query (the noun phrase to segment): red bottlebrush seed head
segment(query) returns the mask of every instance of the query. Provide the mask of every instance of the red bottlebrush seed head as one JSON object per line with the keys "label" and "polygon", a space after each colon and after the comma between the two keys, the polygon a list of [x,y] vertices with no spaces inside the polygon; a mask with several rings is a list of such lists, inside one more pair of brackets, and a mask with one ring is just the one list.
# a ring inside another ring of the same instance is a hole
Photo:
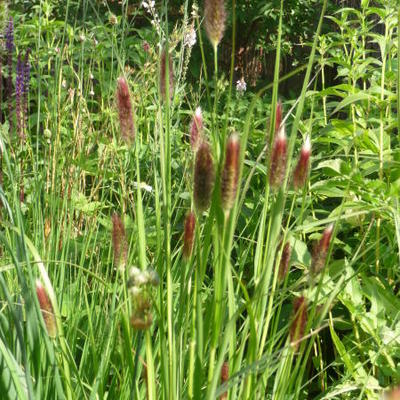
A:
{"label": "red bottlebrush seed head", "polygon": [[53,310],[53,308],[47,293],[39,280],[36,280],[36,292],[38,300],[42,314],[43,319],[49,336],[53,338],[57,335],[57,329],[55,317]]}
{"label": "red bottlebrush seed head", "polygon": [[291,252],[291,247],[289,242],[286,242],[283,247],[283,250],[282,247],[283,244],[281,240],[278,246],[277,251],[278,255],[282,248],[281,260],[280,258],[280,260],[278,273],[278,277],[279,281],[283,281],[285,278],[288,272],[290,264]]}
{"label": "red bottlebrush seed head", "polygon": [[214,48],[216,48],[222,39],[225,31],[226,14],[224,0],[205,0],[204,5],[204,13],[205,27],[209,40]]}
{"label": "red bottlebrush seed head", "polygon": [[282,122],[282,118],[283,110],[281,101],[279,100],[276,106],[276,110],[275,119],[276,119],[275,124],[275,132],[279,132]]}
{"label": "red bottlebrush seed head", "polygon": [[199,147],[196,156],[194,170],[194,201],[197,211],[201,213],[209,208],[211,202],[213,187],[214,189],[215,174],[213,160],[210,147],[207,142],[203,142]]}
{"label": "red bottlebrush seed head", "polygon": [[270,163],[269,178],[270,186],[274,188],[278,188],[282,183],[285,177],[286,170],[287,156],[287,139],[285,130],[285,126],[283,125],[276,136],[274,142],[271,154]]}
{"label": "red bottlebrush seed head", "polygon": [[125,230],[122,220],[118,214],[114,213],[112,217],[112,238],[114,253],[114,260],[115,264],[122,270],[124,269],[127,261],[127,244]]}
{"label": "red bottlebrush seed head", "polygon": [[166,50],[163,50],[161,55],[160,72],[160,91],[164,102],[167,96],[167,77],[166,79],[167,71],[167,61],[168,63],[169,86],[168,88],[169,94],[169,98],[171,101],[173,97],[174,85],[174,81],[173,66],[172,59],[171,55],[168,55],[168,61],[167,59]]}
{"label": "red bottlebrush seed head", "polygon": [[237,191],[239,172],[240,145],[239,136],[236,134],[232,134],[227,141],[225,158],[225,162],[222,173],[221,180],[221,203],[223,208],[227,213],[231,209],[235,201]]}
{"label": "red bottlebrush seed head", "polygon": [[[226,383],[229,379],[229,366],[228,362],[224,362],[222,365],[221,370],[221,384],[222,384]],[[224,392],[220,397],[221,400],[224,400],[228,398],[228,393],[226,392]]]}
{"label": "red bottlebrush seed head", "polygon": [[301,339],[304,337],[308,314],[307,313],[307,302],[304,296],[302,296],[295,299],[293,303],[293,310],[294,316],[290,328],[290,336],[291,344],[296,352],[300,344]]}
{"label": "red bottlebrush seed head", "polygon": [[129,144],[133,143],[135,136],[135,129],[133,115],[133,109],[129,89],[128,83],[124,77],[119,77],[117,83],[117,91],[116,95],[120,126],[121,134],[123,140]]}
{"label": "red bottlebrush seed head", "polygon": [[195,226],[196,222],[195,215],[192,211],[186,216],[185,220],[184,229],[184,233],[183,256],[186,261],[187,260],[191,257],[194,242],[195,232]]}
{"label": "red bottlebrush seed head", "polygon": [[314,275],[319,273],[324,267],[330,244],[332,238],[333,230],[333,224],[326,227],[319,242],[315,245],[313,250],[311,267],[311,271]]}
{"label": "red bottlebrush seed head", "polygon": [[400,386],[396,386],[398,387],[393,388],[388,392],[385,395],[383,399],[384,400],[400,400]]}
{"label": "red bottlebrush seed head", "polygon": [[196,151],[202,138],[203,124],[203,120],[202,111],[200,107],[197,107],[191,123],[190,132],[190,138],[191,146],[193,151]]}
{"label": "red bottlebrush seed head", "polygon": [[295,191],[301,188],[305,185],[307,178],[309,170],[311,151],[311,144],[309,136],[307,136],[301,150],[299,159],[294,171],[293,176],[293,184]]}

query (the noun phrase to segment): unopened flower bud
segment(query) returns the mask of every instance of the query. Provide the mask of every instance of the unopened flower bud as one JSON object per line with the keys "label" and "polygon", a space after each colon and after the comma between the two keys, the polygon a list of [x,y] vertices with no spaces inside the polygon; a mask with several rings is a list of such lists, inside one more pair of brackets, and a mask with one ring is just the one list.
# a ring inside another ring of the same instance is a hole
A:
{"label": "unopened flower bud", "polygon": [[311,144],[309,136],[307,136],[303,145],[301,149],[300,156],[297,164],[294,170],[293,177],[293,185],[295,190],[299,189],[299,188],[303,187],[307,179],[309,169],[311,152]]}
{"label": "unopened flower bud", "polygon": [[203,124],[203,120],[202,111],[200,107],[197,107],[191,123],[190,132],[190,138],[191,146],[193,151],[197,150],[202,138]]}
{"label": "unopened flower bud", "polygon": [[223,167],[221,179],[221,202],[223,209],[227,212],[231,209],[235,201],[236,197],[238,183],[239,171],[240,143],[238,135],[234,133],[229,138],[227,142],[224,167]]}
{"label": "unopened flower bud", "polygon": [[286,170],[287,156],[287,139],[284,125],[282,125],[275,138],[271,154],[270,163],[269,178],[270,186],[274,188],[278,188],[282,183],[285,177]]}
{"label": "unopened flower bud", "polygon": [[209,39],[213,47],[216,48],[222,39],[225,30],[226,14],[224,0],[205,0],[204,5],[204,12],[205,28]]}
{"label": "unopened flower bud", "polygon": [[196,154],[194,173],[194,203],[198,212],[203,212],[209,208],[211,201],[215,178],[215,174],[213,160],[210,147],[207,142],[203,142],[200,146]]}
{"label": "unopened flower bud", "polygon": [[307,302],[304,296],[302,296],[295,299],[293,303],[293,312],[294,316],[290,328],[290,336],[291,344],[296,352],[300,344],[300,342],[304,335],[307,322]]}
{"label": "unopened flower bud", "polygon": [[183,255],[184,259],[187,260],[191,257],[192,252],[193,248],[195,233],[195,224],[196,222],[195,215],[192,211],[185,217],[184,232]]}
{"label": "unopened flower bud", "polygon": [[36,291],[38,300],[42,314],[43,319],[49,336],[53,338],[57,335],[57,329],[55,317],[53,310],[53,308],[48,295],[45,289],[38,279],[36,282]]}
{"label": "unopened flower bud", "polygon": [[169,78],[168,79],[169,84],[168,88],[169,96],[170,101],[173,97],[174,86],[174,82],[173,65],[171,55],[168,55],[168,61],[167,59],[166,50],[163,50],[161,55],[160,70],[160,90],[162,98],[165,100],[167,96],[167,77],[166,79],[167,71],[167,62],[168,64],[168,74]]}
{"label": "unopened flower bud", "polygon": [[117,105],[119,117],[120,127],[122,139],[129,144],[133,143],[135,136],[135,129],[134,124],[132,103],[131,100],[128,83],[124,77],[118,78],[116,100],[117,98]]}
{"label": "unopened flower bud", "polygon": [[333,231],[333,224],[326,227],[319,242],[314,246],[312,257],[311,267],[311,271],[314,275],[319,273],[323,268],[325,264],[326,259],[330,245],[331,240]]}

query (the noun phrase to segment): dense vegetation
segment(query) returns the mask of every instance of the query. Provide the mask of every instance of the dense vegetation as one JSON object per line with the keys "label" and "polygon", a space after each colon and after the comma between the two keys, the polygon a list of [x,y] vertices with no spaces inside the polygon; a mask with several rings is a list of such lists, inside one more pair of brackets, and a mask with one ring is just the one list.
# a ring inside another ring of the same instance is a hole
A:
{"label": "dense vegetation", "polygon": [[395,0],[353,1],[304,0],[171,2],[83,0],[0,1],[1,60],[0,71],[0,301],[0,398],[14,399],[400,399],[400,208],[400,131],[399,7]]}

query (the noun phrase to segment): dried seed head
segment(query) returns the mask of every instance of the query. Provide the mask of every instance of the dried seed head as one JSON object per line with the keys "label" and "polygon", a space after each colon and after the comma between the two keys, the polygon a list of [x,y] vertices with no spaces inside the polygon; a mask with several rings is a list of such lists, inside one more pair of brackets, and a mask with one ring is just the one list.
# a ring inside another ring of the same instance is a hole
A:
{"label": "dried seed head", "polygon": [[291,344],[296,352],[298,348],[300,343],[300,342],[304,335],[307,322],[307,302],[304,296],[302,296],[295,299],[293,303],[293,314],[294,314],[290,329],[290,336]]}
{"label": "dried seed head", "polygon": [[216,48],[222,39],[225,30],[226,14],[224,0],[205,0],[204,5],[204,10],[205,28],[209,39],[213,47]]}
{"label": "dried seed head", "polygon": [[[224,362],[222,365],[221,370],[221,384],[222,384],[226,383],[229,379],[229,366],[228,362]],[[226,392],[224,392],[220,397],[221,400],[224,400],[228,398],[228,393]]]}
{"label": "dried seed head", "polygon": [[315,275],[319,273],[323,268],[325,264],[326,259],[330,245],[331,240],[333,231],[333,224],[326,227],[319,242],[314,246],[312,257],[311,268],[311,272]]}
{"label": "dried seed head", "polygon": [[152,315],[150,313],[146,315],[132,315],[130,319],[130,322],[133,328],[137,330],[144,330],[148,329],[151,325],[153,321]]}
{"label": "dried seed head", "polygon": [[122,220],[118,214],[114,213],[112,217],[112,238],[114,254],[114,263],[119,269],[124,270],[127,260],[127,252],[128,248],[126,238],[125,229]]}
{"label": "dried seed head", "polygon": [[202,111],[200,107],[197,107],[191,123],[190,132],[190,138],[191,146],[193,151],[196,151],[200,143],[202,138],[203,124],[203,120]]}
{"label": "dried seed head", "polygon": [[287,156],[287,139],[284,125],[282,125],[275,138],[270,159],[270,165],[269,176],[270,186],[274,188],[280,187],[285,177],[286,170]]}
{"label": "dried seed head", "polygon": [[282,104],[280,100],[279,100],[276,106],[276,112],[275,116],[276,120],[275,125],[275,132],[278,132],[280,129],[282,121]]}
{"label": "dried seed head", "polygon": [[161,55],[160,70],[160,91],[164,102],[167,96],[167,81],[166,77],[167,73],[167,63],[168,61],[168,69],[169,81],[168,90],[169,94],[169,98],[171,101],[173,97],[174,85],[174,80],[173,67],[172,58],[170,54],[167,61],[166,51],[167,50],[163,50]]}
{"label": "dried seed head", "polygon": [[224,166],[221,177],[221,203],[223,208],[227,213],[231,209],[235,201],[237,191],[239,172],[240,143],[238,134],[233,133],[229,138],[227,142],[226,148],[225,161]]}
{"label": "dried seed head", "polygon": [[309,169],[311,152],[311,143],[308,134],[301,149],[301,150],[299,159],[294,171],[293,176],[293,186],[296,191],[304,186],[307,179]]}
{"label": "dried seed head", "polygon": [[191,257],[194,242],[195,232],[195,224],[196,222],[195,215],[192,211],[186,216],[185,220],[184,229],[184,233],[183,256],[186,261],[187,260]]}
{"label": "dried seed head", "polygon": [[53,310],[53,308],[47,293],[39,280],[36,280],[36,292],[38,300],[42,314],[43,319],[49,336],[53,338],[57,335],[57,329],[55,317]]}
{"label": "dried seed head", "polygon": [[215,174],[213,161],[209,144],[207,142],[203,142],[200,146],[196,154],[194,173],[194,200],[195,206],[198,212],[203,212],[209,208],[211,201],[215,178]]}
{"label": "dried seed head", "polygon": [[291,256],[291,247],[289,242],[287,240],[282,249],[283,242],[281,241],[278,246],[277,251],[278,255],[282,248],[281,260],[280,258],[280,260],[278,273],[278,277],[279,281],[283,281],[288,273],[290,260]]}
{"label": "dried seed head", "polygon": [[117,98],[117,105],[119,117],[120,127],[122,139],[129,144],[133,143],[135,136],[135,129],[133,115],[133,109],[129,89],[128,83],[124,77],[118,78],[116,100]]}

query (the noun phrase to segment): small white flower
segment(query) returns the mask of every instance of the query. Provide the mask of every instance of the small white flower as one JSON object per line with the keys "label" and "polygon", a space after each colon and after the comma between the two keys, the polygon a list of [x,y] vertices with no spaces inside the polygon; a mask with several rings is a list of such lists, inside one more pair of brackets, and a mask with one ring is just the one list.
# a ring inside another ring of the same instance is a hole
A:
{"label": "small white flower", "polygon": [[93,97],[95,94],[93,90],[93,88],[89,93],[89,95]]}
{"label": "small white flower", "polygon": [[139,268],[135,267],[131,267],[129,271],[129,275],[132,279],[136,280],[137,276],[139,276],[141,274],[141,270]]}
{"label": "small white flower", "polygon": [[247,85],[243,77],[241,79],[236,82],[236,90],[240,93],[244,93],[246,91],[247,87]]}
{"label": "small white flower", "polygon": [[87,39],[86,38],[84,34],[82,32],[79,36],[80,41],[83,42]]}
{"label": "small white flower", "polygon": [[145,1],[142,2],[142,7],[144,7],[146,9],[150,8],[149,7],[148,3]]}
{"label": "small white flower", "polygon": [[91,72],[89,76],[90,80],[93,80],[94,78],[93,74]]}
{"label": "small white flower", "polygon": [[195,45],[197,41],[196,32],[194,28],[192,26],[189,31],[186,34],[184,38],[184,46],[191,48]]}
{"label": "small white flower", "polygon": [[[140,189],[142,189],[150,193],[151,193],[153,189],[152,186],[149,185],[144,182],[141,182],[140,185]],[[133,184],[135,188],[137,188],[137,184],[135,181],[134,184]]]}
{"label": "small white flower", "polygon": [[152,10],[155,6],[155,0],[151,0],[149,3],[150,8],[152,8]]}

